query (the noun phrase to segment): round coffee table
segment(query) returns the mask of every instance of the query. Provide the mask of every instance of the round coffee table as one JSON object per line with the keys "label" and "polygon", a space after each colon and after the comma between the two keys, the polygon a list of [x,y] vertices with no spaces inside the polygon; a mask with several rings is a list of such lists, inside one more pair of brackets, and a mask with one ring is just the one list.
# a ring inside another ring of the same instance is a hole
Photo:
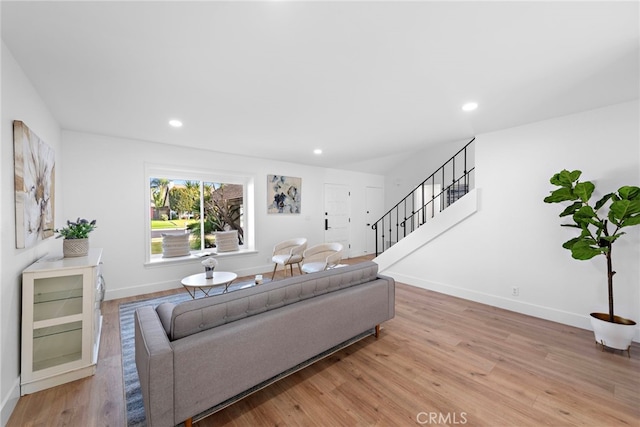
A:
{"label": "round coffee table", "polygon": [[236,273],[220,271],[213,271],[213,278],[207,279],[204,273],[195,274],[182,279],[181,283],[185,289],[189,292],[193,299],[195,299],[196,292],[199,288],[207,298],[212,289],[217,286],[226,286],[223,292],[227,292],[229,286],[237,277]]}

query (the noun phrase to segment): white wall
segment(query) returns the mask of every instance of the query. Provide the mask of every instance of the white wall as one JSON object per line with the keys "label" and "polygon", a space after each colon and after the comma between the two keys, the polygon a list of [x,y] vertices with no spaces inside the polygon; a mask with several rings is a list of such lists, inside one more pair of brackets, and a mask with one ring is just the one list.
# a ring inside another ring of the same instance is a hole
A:
{"label": "white wall", "polygon": [[[1,413],[0,424],[5,425],[19,397],[21,301],[21,271],[37,259],[46,254],[56,244],[52,237],[30,249],[15,249],[15,229],[13,124],[13,120],[21,120],[35,133],[56,151],[56,171],[62,169],[60,127],[3,42],[2,44],[1,85],[2,92],[1,131],[0,183],[2,199],[0,211],[0,319],[0,409]],[[55,213],[57,222],[63,204],[64,194],[59,173],[56,177]]]}
{"label": "white wall", "polygon": [[[66,166],[61,173],[66,192],[64,216],[71,218],[81,217],[97,220],[98,227],[90,236],[90,246],[104,248],[104,271],[108,299],[179,287],[181,277],[200,271],[199,261],[157,266],[145,266],[145,216],[149,210],[145,198],[145,164],[156,164],[253,176],[255,184],[255,244],[256,254],[219,258],[221,269],[233,271],[241,275],[250,275],[271,270],[274,265],[269,262],[274,244],[285,239],[302,236],[308,238],[310,246],[324,240],[323,191],[324,183],[340,183],[349,185],[352,196],[351,256],[363,255],[365,246],[364,229],[364,202],[365,186],[384,186],[382,176],[278,162],[156,143],[73,132],[63,131],[63,154]],[[267,215],[267,174],[278,174],[302,178],[302,213],[298,215]]]}
{"label": "white wall", "polygon": [[[97,218],[99,227],[90,237],[92,246],[104,248],[104,273],[110,298],[131,295],[179,286],[179,279],[201,269],[197,262],[155,267],[144,267],[144,216],[146,211],[144,169],[146,163],[180,166],[253,175],[255,180],[256,220],[256,255],[224,258],[220,266],[242,274],[252,274],[273,268],[269,261],[273,243],[290,237],[306,236],[311,244],[319,243],[324,239],[323,220],[323,183],[349,184],[352,194],[351,256],[362,255],[365,246],[364,227],[356,227],[364,220],[364,195],[366,186],[384,187],[383,176],[329,169],[308,167],[284,162],[269,162],[249,157],[231,156],[209,151],[187,149],[161,144],[66,131],[62,133],[60,127],[3,42],[2,45],[2,88],[0,186],[2,197],[0,237],[0,425],[6,424],[19,398],[21,301],[21,271],[42,256],[62,251],[62,240],[50,238],[30,249],[15,249],[15,227],[13,163],[13,120],[21,120],[56,151],[56,197],[55,204],[56,226],[62,226],[67,219],[79,217]],[[302,215],[266,215],[266,176],[273,173],[302,177]]]}
{"label": "white wall", "polygon": [[[476,180],[479,191],[479,211],[444,235],[392,266],[385,272],[406,283],[560,322],[589,329],[589,312],[607,310],[605,257],[584,261],[574,261],[561,244],[573,236],[572,230],[560,227],[560,205],[542,203],[543,198],[554,188],[548,183],[551,176],[563,168],[583,170],[583,180],[592,180],[596,185],[595,199],[624,185],[640,185],[639,107],[636,101],[496,132],[478,135],[476,141]],[[640,226],[630,230],[614,246],[614,269],[618,272],[614,279],[616,314],[640,321]],[[520,287],[520,297],[511,296],[513,286]]]}
{"label": "white wall", "polygon": [[[387,191],[385,193],[385,211],[392,207],[433,173],[469,142],[471,138],[463,140],[443,143],[432,145],[417,153],[411,153],[411,155],[398,163],[396,167],[390,168],[385,174],[385,187]],[[468,152],[468,167],[472,168],[474,160],[473,143]],[[463,170],[463,165],[460,161],[456,166],[457,173]],[[437,183],[442,180],[438,177],[435,182]]]}

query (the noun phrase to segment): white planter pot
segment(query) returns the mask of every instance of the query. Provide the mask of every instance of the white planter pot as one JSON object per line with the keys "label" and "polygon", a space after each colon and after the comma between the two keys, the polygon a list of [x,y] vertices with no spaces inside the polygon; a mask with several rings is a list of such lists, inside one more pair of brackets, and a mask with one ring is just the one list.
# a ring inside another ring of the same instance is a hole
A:
{"label": "white planter pot", "polygon": [[607,313],[590,313],[591,324],[594,332],[596,342],[610,348],[622,350],[628,350],[634,336],[636,322],[615,315],[615,323],[604,320],[610,318]]}
{"label": "white planter pot", "polygon": [[89,238],[83,239],[63,239],[63,255],[65,258],[74,257],[78,257],[87,256],[89,249]]}

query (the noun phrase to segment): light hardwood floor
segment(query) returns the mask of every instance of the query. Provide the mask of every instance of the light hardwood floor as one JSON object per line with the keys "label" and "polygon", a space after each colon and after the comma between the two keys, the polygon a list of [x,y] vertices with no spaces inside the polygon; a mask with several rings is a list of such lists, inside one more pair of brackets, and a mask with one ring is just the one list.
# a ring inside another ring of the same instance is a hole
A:
{"label": "light hardwood floor", "polygon": [[[379,339],[369,337],[195,424],[201,426],[413,426],[422,425],[519,426],[547,425],[556,426],[640,426],[640,345],[633,343],[630,358],[620,352],[603,351],[595,345],[591,332],[424,290],[398,283],[396,289],[396,318],[385,323]],[[97,371],[95,376],[22,397],[7,426],[125,426],[118,311],[118,303],[169,293],[163,293],[103,302],[103,332]],[[349,263],[363,260],[354,257]]]}

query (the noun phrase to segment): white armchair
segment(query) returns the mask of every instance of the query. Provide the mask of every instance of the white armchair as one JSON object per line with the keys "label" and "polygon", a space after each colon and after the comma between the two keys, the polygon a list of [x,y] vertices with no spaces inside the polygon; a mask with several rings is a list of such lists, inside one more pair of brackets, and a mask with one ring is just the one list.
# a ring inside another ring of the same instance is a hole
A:
{"label": "white armchair", "polygon": [[291,276],[293,276],[293,264],[297,264],[301,275],[302,271],[300,264],[303,259],[303,253],[307,246],[307,238],[296,238],[281,242],[274,246],[272,257],[272,261],[274,262],[274,269],[272,275],[272,281],[275,275],[278,266],[282,265],[284,270],[284,274],[286,277],[287,266],[290,267]]}
{"label": "white armchair", "polygon": [[336,266],[342,258],[342,254],[343,246],[339,243],[323,243],[309,248],[303,252],[303,263],[301,269],[303,273],[311,273],[325,270]]}

